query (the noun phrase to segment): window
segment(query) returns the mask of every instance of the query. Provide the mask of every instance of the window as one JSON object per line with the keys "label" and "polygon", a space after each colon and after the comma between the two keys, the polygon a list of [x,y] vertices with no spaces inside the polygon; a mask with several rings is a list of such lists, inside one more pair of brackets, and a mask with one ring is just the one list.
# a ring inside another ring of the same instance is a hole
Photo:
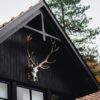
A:
{"label": "window", "polygon": [[17,87],[17,100],[43,100],[43,93],[41,92],[29,89],[20,87]]}
{"label": "window", "polygon": [[55,92],[52,93],[51,91],[50,100],[75,100],[71,98],[73,97],[70,97],[70,95],[63,94],[61,93],[53,93]]}
{"label": "window", "polygon": [[56,95],[51,95],[51,100],[60,100],[60,97]]}
{"label": "window", "polygon": [[43,93],[41,92],[36,91],[32,90],[32,100],[43,100]]}
{"label": "window", "polygon": [[17,87],[17,100],[30,100],[30,98],[29,89],[21,88],[22,87]]}
{"label": "window", "polygon": [[7,90],[8,92],[7,87],[8,87],[6,83],[1,83],[0,81],[0,100],[8,100],[8,93]]}
{"label": "window", "polygon": [[[71,97],[70,98],[68,97],[66,98],[66,95],[61,93],[52,92],[52,91],[50,91],[48,92],[48,91],[46,91],[45,90],[42,92],[41,91],[37,91],[32,89],[32,88],[24,88],[24,87],[21,87],[19,86],[17,87],[17,91],[16,92],[17,92],[17,99],[16,100],[72,100],[72,99],[70,99]],[[2,100],[1,98],[0,100]],[[67,98],[68,98],[68,99]],[[5,99],[4,99],[5,100]],[[74,99],[73,100],[74,100]]]}

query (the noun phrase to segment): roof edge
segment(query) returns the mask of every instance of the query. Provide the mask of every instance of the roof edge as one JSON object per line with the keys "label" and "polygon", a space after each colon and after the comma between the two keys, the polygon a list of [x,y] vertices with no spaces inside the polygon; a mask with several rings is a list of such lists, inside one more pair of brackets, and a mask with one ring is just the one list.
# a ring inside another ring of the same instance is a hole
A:
{"label": "roof edge", "polygon": [[65,38],[70,45],[72,49],[75,53],[78,58],[84,67],[85,69],[88,73],[92,79],[98,89],[99,90],[98,86],[97,81],[93,74],[86,63],[85,63],[83,59],[79,53],[77,49],[74,45],[70,39],[67,35],[66,33],[56,18],[48,6],[48,5],[45,0],[42,1],[44,1],[44,5],[45,7],[48,11],[54,21],[59,29],[62,33]]}
{"label": "roof edge", "polygon": [[26,23],[27,25],[27,22],[31,20],[33,17],[34,19],[34,16],[38,15],[40,13],[39,9],[44,6],[44,2],[42,1],[40,2],[31,8],[23,14],[18,17],[17,18],[10,22],[2,28],[0,30],[0,39],[1,37],[0,42],[1,43],[10,36],[14,33],[19,29],[21,29]]}

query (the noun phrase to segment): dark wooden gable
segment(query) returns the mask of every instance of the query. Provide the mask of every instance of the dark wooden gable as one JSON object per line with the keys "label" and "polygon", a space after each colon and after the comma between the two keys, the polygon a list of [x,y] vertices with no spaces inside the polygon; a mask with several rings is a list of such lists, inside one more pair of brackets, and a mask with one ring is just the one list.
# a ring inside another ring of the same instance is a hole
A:
{"label": "dark wooden gable", "polygon": [[[45,2],[42,1],[24,14],[10,23],[6,26],[0,30],[0,68],[1,66],[0,73],[0,77],[14,81],[20,82],[32,85],[46,89],[50,89],[56,91],[66,93],[74,96],[75,97],[87,94],[95,91],[98,90],[97,86],[96,81],[89,69],[82,59],[77,50],[72,43],[57,21],[48,7]],[[51,46],[51,38],[55,40],[60,49],[54,57],[55,60],[56,58],[56,63],[52,64],[49,70],[42,70],[38,73],[39,79],[40,80],[36,83],[30,82],[27,78],[27,64],[28,66],[27,60],[26,41],[25,42],[27,34],[32,34],[33,42],[33,48],[39,61],[41,61],[44,56],[46,56]],[[44,18],[44,25],[42,25],[42,14]],[[45,31],[46,35],[42,32],[39,31]]]}

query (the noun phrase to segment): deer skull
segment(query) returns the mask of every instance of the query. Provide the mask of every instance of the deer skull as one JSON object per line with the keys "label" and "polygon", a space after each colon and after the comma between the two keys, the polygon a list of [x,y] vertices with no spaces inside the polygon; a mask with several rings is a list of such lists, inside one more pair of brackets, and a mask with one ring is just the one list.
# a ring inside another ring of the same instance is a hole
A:
{"label": "deer skull", "polygon": [[[28,45],[27,47],[28,61],[28,68],[30,69],[28,73],[29,77],[29,80],[31,77],[31,80],[35,82],[38,81],[38,75],[37,75],[39,71],[39,68],[43,69],[47,69],[50,67],[48,65],[53,63],[56,61],[54,60],[51,62],[48,61],[51,55],[59,50],[59,46],[58,48],[57,45],[56,46],[55,41],[52,41],[52,46],[50,51],[43,61],[40,63],[36,63],[34,59],[33,58],[33,53],[30,53]],[[29,44],[29,41],[33,38],[30,36],[31,35],[27,36],[27,41]]]}
{"label": "deer skull", "polygon": [[38,67],[34,67],[32,72],[31,72],[33,77],[33,81],[38,81],[38,79],[37,74],[39,70],[38,71]]}

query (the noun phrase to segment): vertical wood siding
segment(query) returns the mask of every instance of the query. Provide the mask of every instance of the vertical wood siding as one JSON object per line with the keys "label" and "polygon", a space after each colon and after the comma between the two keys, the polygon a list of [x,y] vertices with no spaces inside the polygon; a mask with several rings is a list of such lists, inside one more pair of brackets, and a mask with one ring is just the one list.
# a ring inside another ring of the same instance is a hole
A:
{"label": "vertical wood siding", "polygon": [[[2,78],[6,78],[15,81],[26,83],[40,87],[49,89],[61,92],[69,92],[71,88],[67,87],[67,83],[65,83],[65,76],[63,77],[64,74],[62,74],[65,69],[65,65],[66,67],[68,66],[66,62],[69,58],[68,59],[64,58],[61,57],[66,55],[65,54],[60,52],[63,50],[59,50],[58,54],[53,58],[57,60],[54,64],[53,63],[50,69],[44,70],[40,69],[39,74],[38,72],[39,80],[37,83],[30,82],[27,78],[27,57],[26,46],[26,42],[25,40],[28,33],[30,33],[30,34],[32,33],[24,29],[21,29],[21,30],[17,32],[0,45],[0,77]],[[33,48],[37,50],[35,50],[39,58],[41,58],[40,60],[47,55],[47,51],[48,53],[50,49],[49,43],[50,44],[49,42],[46,43],[42,42],[44,43],[40,42],[44,40],[42,40],[42,35],[39,35],[35,33],[33,36]],[[58,65],[57,63],[58,61]]]}
{"label": "vertical wood siding", "polygon": [[26,43],[25,39],[28,34],[32,34],[33,33],[32,38],[33,36],[33,43],[32,48],[33,48],[36,55],[38,61],[41,62],[45,57],[48,53],[50,49],[50,40],[49,38],[45,38],[47,39],[47,42],[43,42],[43,38],[42,35],[39,34],[34,32],[34,33],[32,32],[23,28],[17,32],[1,44],[0,45],[0,78],[4,78],[9,79],[13,81],[19,82],[35,86],[56,91],[65,93],[69,94],[73,94],[73,96],[79,96],[84,95],[87,93],[91,92],[93,88],[93,91],[95,91],[95,86],[93,83],[93,81],[88,74],[84,68],[82,64],[76,56],[74,52],[68,43],[66,43],[66,47],[63,41],[64,41],[63,38],[64,39],[61,34],[58,35],[62,40],[62,43],[58,42],[57,43],[60,47],[60,49],[58,53],[54,56],[54,59],[56,59],[56,62],[51,65],[50,68],[51,69],[43,70],[40,69],[40,70],[38,74],[39,81],[36,83],[30,82],[27,78],[27,60]]}

